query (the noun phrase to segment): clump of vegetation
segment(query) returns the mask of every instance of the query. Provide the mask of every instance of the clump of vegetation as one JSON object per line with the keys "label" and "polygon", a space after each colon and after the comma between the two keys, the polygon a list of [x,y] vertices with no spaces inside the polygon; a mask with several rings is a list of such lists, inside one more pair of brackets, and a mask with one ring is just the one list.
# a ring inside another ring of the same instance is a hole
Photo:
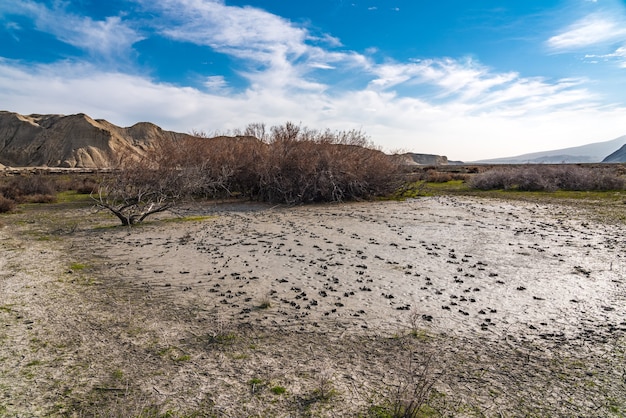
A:
{"label": "clump of vegetation", "polygon": [[15,210],[18,204],[27,203],[52,203],[57,202],[58,193],[72,190],[80,194],[89,193],[97,188],[96,179],[92,176],[79,175],[63,176],[47,173],[43,171],[38,171],[0,179],[0,213],[10,212]]}
{"label": "clump of vegetation", "polygon": [[286,393],[287,391],[285,387],[277,385],[278,386],[273,386],[270,390],[273,394],[278,395],[282,395]]}
{"label": "clump of vegetation", "polygon": [[391,390],[387,396],[386,402],[381,405],[376,405],[370,408],[368,415],[373,417],[382,418],[416,418],[426,416],[431,416],[431,412],[435,412],[429,405],[429,401],[434,391],[435,378],[431,370],[432,356],[428,355],[424,357],[411,352],[408,363],[401,373],[401,380],[395,390]]}
{"label": "clump of vegetation", "polygon": [[130,157],[123,160],[118,169],[101,180],[97,191],[91,194],[97,205],[112,212],[125,226],[140,223],[153,214],[165,211],[188,198],[203,197],[244,197],[265,202],[291,204],[318,202],[334,202],[365,199],[391,194],[403,181],[400,167],[387,155],[372,146],[367,137],[359,131],[343,131],[339,132],[311,130],[291,123],[273,127],[266,133],[263,124],[252,124],[238,137],[205,138],[202,134],[173,143],[161,144],[140,159]]}
{"label": "clump of vegetation", "polygon": [[401,184],[400,168],[390,157],[374,147],[364,133],[354,130],[348,131],[312,130],[289,122],[283,125],[271,127],[268,134],[263,124],[253,124],[248,126],[241,136],[234,138],[218,137],[193,144],[193,150],[205,150],[206,169],[211,187],[205,187],[205,191],[233,195],[242,195],[257,200],[275,203],[296,204],[314,202],[330,202],[365,199],[390,194]]}
{"label": "clump of vegetation", "polygon": [[0,194],[4,199],[11,200],[16,203],[49,203],[54,201],[57,190],[57,185],[54,178],[39,174],[28,174],[30,175],[17,176],[9,179],[0,186]]}
{"label": "clump of vegetation", "polygon": [[623,190],[626,186],[626,179],[618,171],[607,168],[572,165],[557,165],[553,166],[529,165],[530,166],[499,167],[473,176],[469,182],[470,187],[482,190],[493,190],[497,189],[527,191],[554,191],[558,190],[575,191],[598,191]]}
{"label": "clump of vegetation", "polygon": [[429,183],[444,183],[457,180],[466,181],[470,178],[470,174],[465,173],[461,173],[446,171],[441,171],[436,169],[428,169],[422,174],[421,179]]}
{"label": "clump of vegetation", "polygon": [[0,213],[4,213],[14,211],[17,205],[15,201],[11,199],[9,199],[1,195],[0,196]]}

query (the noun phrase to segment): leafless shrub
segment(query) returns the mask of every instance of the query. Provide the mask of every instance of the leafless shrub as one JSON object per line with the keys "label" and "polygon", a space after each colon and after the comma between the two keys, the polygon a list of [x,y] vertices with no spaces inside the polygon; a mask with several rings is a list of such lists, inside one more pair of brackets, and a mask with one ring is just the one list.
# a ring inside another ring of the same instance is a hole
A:
{"label": "leafless shrub", "polygon": [[251,197],[256,195],[260,186],[259,166],[266,157],[266,151],[267,145],[252,136],[242,136],[238,137],[227,137],[203,138],[194,145],[198,157],[202,159],[202,171],[203,185],[201,193],[209,197],[236,196],[241,195]]}
{"label": "leafless shrub", "polygon": [[506,189],[509,184],[508,174],[505,169],[493,169],[474,176],[469,183],[472,188],[483,190]]}
{"label": "leafless shrub", "polygon": [[366,136],[359,131],[345,131],[339,132],[310,130],[288,122],[284,125],[272,127],[266,157],[260,167],[260,184],[258,198],[265,201],[292,204],[312,202],[326,202],[363,199],[390,193],[399,185],[399,167],[385,154],[371,146]]}
{"label": "leafless shrub", "polygon": [[552,173],[548,170],[543,170],[542,167],[528,167],[509,174],[511,175],[509,178],[509,184],[507,188],[515,188],[521,191],[552,191],[556,190],[553,180]]}
{"label": "leafless shrub", "polygon": [[585,191],[590,190],[622,190],[626,185],[626,181],[623,176],[620,176],[618,172],[605,168],[595,168],[576,166],[564,166],[557,170],[553,170],[553,176],[557,188],[564,190],[581,190]]}
{"label": "leafless shrub", "polygon": [[[41,174],[30,174],[28,175],[18,176],[12,179],[0,188],[0,193],[5,197],[19,203],[28,202],[33,202],[39,200],[53,200],[57,189],[57,185],[55,179]],[[36,195],[36,199],[30,198]],[[46,195],[46,198],[41,197]]]}
{"label": "leafless shrub", "polygon": [[267,131],[264,124],[251,124],[243,132],[242,136],[232,137],[198,138],[200,142],[192,143],[195,158],[202,158],[205,183],[216,187],[206,187],[205,194],[218,197],[222,194],[229,196],[237,195],[268,202],[295,204],[300,203],[362,199],[390,193],[399,185],[400,169],[387,155],[372,147],[367,137],[359,131],[321,131],[309,129],[289,122],[283,125],[272,127]]}
{"label": "leafless shrub", "polygon": [[92,177],[85,177],[81,178],[76,178],[68,185],[67,190],[73,190],[80,194],[89,194],[93,193],[97,190],[98,186],[98,182],[96,178]]}
{"label": "leafless shrub", "polygon": [[250,123],[245,129],[243,133],[244,136],[253,137],[263,142],[268,142],[269,138],[268,133],[266,130],[266,127],[264,123]]}
{"label": "leafless shrub", "polygon": [[56,201],[56,196],[51,194],[29,194],[31,195],[23,196],[22,200],[23,202],[34,203],[51,203]]}
{"label": "leafless shrub", "polygon": [[427,404],[432,392],[435,381],[431,372],[432,355],[420,355],[416,352],[409,356],[408,363],[404,372],[403,380],[397,387],[391,405],[391,416],[399,418],[415,418],[419,417],[423,409]]}
{"label": "leafless shrub", "polygon": [[15,201],[13,200],[0,195],[0,213],[4,213],[14,211],[17,205]]}
{"label": "leafless shrub", "polygon": [[440,171],[436,169],[428,169],[424,174],[422,180],[433,183],[443,183],[451,181],[458,180],[466,181],[469,177],[469,175],[465,173],[459,173],[443,171]]}
{"label": "leafless shrub", "polygon": [[626,187],[626,180],[615,171],[605,168],[568,165],[551,166],[532,165],[520,167],[507,167],[497,168],[475,175],[470,181],[470,187],[483,190],[504,189],[514,189],[524,191],[549,191],[562,190],[585,191],[622,190]]}
{"label": "leafless shrub", "polygon": [[388,156],[372,146],[364,134],[357,130],[339,132],[311,130],[289,122],[283,125],[272,127],[268,134],[263,124],[250,124],[241,136],[206,138],[204,133],[195,132],[197,136],[160,145],[140,159],[128,157],[121,162],[118,170],[101,180],[92,196],[98,206],[110,210],[125,225],[132,225],[155,213],[168,210],[185,198],[197,196],[207,197],[242,196],[268,202],[294,204],[312,202],[331,202],[362,199],[390,194],[402,183],[400,167]]}

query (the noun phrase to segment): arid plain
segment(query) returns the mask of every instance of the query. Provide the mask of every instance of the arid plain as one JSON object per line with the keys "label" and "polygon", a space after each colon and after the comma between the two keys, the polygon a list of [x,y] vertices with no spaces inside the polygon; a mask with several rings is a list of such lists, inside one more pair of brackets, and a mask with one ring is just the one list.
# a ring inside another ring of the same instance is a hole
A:
{"label": "arid plain", "polygon": [[[35,205],[1,218],[0,315],[0,416],[392,416],[394,409],[414,399],[422,416],[622,416],[626,413],[625,331],[626,327],[626,243],[622,222],[603,220],[593,204],[583,207],[567,203],[443,196],[394,201],[285,207],[252,203],[222,202],[180,208],[180,220],[167,216],[134,228],[116,227],[116,221],[86,204]],[[622,201],[614,210],[625,211]]]}

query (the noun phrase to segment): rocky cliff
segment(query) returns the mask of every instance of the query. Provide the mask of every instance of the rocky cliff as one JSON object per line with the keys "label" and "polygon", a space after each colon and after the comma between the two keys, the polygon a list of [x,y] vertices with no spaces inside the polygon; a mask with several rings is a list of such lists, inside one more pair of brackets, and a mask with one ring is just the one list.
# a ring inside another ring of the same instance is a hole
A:
{"label": "rocky cliff", "polygon": [[397,157],[399,162],[406,165],[448,165],[448,160],[446,156],[426,154],[408,153],[397,155]]}
{"label": "rocky cliff", "polygon": [[125,128],[119,127],[104,120],[95,120],[84,114],[66,115],[22,115],[12,112],[0,111],[0,165],[17,167],[34,166],[77,168],[108,168],[114,166],[122,155],[135,155],[140,156],[160,141],[170,141],[189,136],[185,134],[165,131],[153,124],[144,122]]}

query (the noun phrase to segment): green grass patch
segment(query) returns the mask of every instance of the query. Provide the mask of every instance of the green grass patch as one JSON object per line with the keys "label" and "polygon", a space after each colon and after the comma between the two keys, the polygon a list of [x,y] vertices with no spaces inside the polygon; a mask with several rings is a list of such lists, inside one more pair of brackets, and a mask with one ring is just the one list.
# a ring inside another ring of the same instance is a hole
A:
{"label": "green grass patch", "polygon": [[11,313],[15,311],[10,307],[14,305],[0,305],[0,312]]}
{"label": "green grass patch", "polygon": [[433,338],[431,334],[426,330],[420,329],[413,329],[415,330],[411,330],[410,335],[417,340],[421,342],[427,342],[432,340]]}
{"label": "green grass patch", "polygon": [[464,193],[471,190],[465,181],[461,180],[453,180],[445,182],[433,182],[419,181],[407,184],[393,194],[390,199],[393,200],[403,200],[413,198],[439,195]]}
{"label": "green grass patch", "polygon": [[73,271],[82,271],[89,267],[85,264],[76,262],[70,265],[70,269]]}
{"label": "green grass patch", "polygon": [[286,393],[287,391],[285,387],[280,386],[276,385],[278,386],[273,386],[270,390],[273,394],[278,395],[282,395]]}
{"label": "green grass patch", "polygon": [[79,193],[75,191],[69,190],[71,191],[66,191],[60,192],[56,194],[56,203],[62,204],[73,203],[86,203],[93,204],[94,200],[90,196],[89,194]]}
{"label": "green grass patch", "polygon": [[210,343],[221,345],[230,345],[234,344],[237,339],[237,335],[233,333],[221,333],[217,335],[212,336],[214,335],[209,336],[208,341]]}
{"label": "green grass patch", "polygon": [[464,192],[470,190],[469,185],[465,181],[461,180],[453,180],[446,182],[426,182],[424,187],[427,193],[437,194],[440,193],[455,193]]}

